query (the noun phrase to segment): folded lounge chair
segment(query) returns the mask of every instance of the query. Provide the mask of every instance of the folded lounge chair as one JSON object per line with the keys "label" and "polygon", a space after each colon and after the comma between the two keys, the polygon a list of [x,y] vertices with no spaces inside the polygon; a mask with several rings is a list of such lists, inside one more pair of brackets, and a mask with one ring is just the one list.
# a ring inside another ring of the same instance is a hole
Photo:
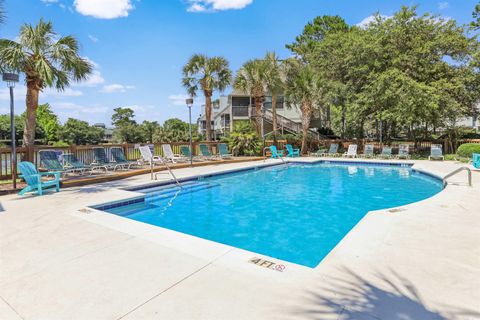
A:
{"label": "folded lounge chair", "polygon": [[[37,192],[38,195],[42,195],[44,189],[55,187],[57,192],[59,191],[60,187],[59,185],[61,172],[45,172],[39,173],[35,167],[34,163],[24,161],[19,163],[18,166],[21,173],[20,177],[24,179],[27,184],[27,186],[20,191],[18,195],[23,195],[29,192]],[[50,175],[55,178],[46,181],[42,180],[42,177],[48,176]]]}
{"label": "folded lounge chair", "polygon": [[63,164],[59,160],[57,151],[53,150],[41,150],[39,151],[40,161],[40,167],[47,170],[48,171],[52,171],[59,172],[63,175],[65,175],[69,173],[72,173],[79,170],[74,169],[70,168],[64,168]]}
{"label": "folded lounge chair", "polygon": [[326,150],[327,149],[322,148],[320,150],[319,148],[316,152],[312,152],[311,151],[310,156],[319,157],[325,154]]}
{"label": "folded lounge chair", "polygon": [[173,163],[182,162],[186,162],[189,160],[185,157],[177,154],[174,154],[170,144],[162,144],[162,148],[164,155],[165,158]]}
{"label": "folded lounge chair", "polygon": [[138,162],[136,161],[127,160],[122,147],[111,147],[110,150],[112,156],[115,162],[115,164],[120,165],[124,168],[131,169],[131,166],[138,166]]}
{"label": "folded lounge chair", "polygon": [[408,159],[410,158],[409,149],[409,145],[407,144],[400,144],[399,147],[399,151],[397,157],[398,159],[402,159],[403,158]]}
{"label": "folded lounge chair", "polygon": [[358,146],[355,144],[349,144],[347,152],[342,156],[346,157],[350,157],[355,158],[357,157],[357,150]]}
{"label": "folded lounge chair", "polygon": [[286,144],[285,147],[287,151],[287,155],[285,156],[293,158],[296,157],[300,157],[300,149],[296,148],[294,149],[291,144]]}
{"label": "folded lounge chair", "polygon": [[228,159],[232,158],[232,154],[230,153],[229,152],[228,147],[225,143],[221,143],[217,145],[219,146],[218,147],[219,155],[222,159]]}
{"label": "folded lounge chair", "polygon": [[370,158],[374,157],[374,145],[372,144],[366,144],[364,147],[364,152],[361,156],[365,158]]}
{"label": "folded lounge chair", "polygon": [[442,145],[438,144],[432,144],[431,147],[430,156],[429,154],[428,160],[444,160],[444,158],[442,150]]}
{"label": "folded lounge chair", "polygon": [[200,155],[201,153],[202,158],[204,158],[208,160],[217,160],[219,159],[218,156],[212,155],[212,154],[209,150],[207,145],[205,144],[201,144],[199,145],[200,151]]}
{"label": "folded lounge chair", "polygon": [[85,164],[76,157],[75,154],[64,154],[63,156],[65,167],[74,169],[80,171],[83,173],[88,170],[91,175],[94,171],[102,169],[106,171],[107,173],[107,168],[106,166],[98,165],[87,165]]}
{"label": "folded lounge chair", "polygon": [[384,146],[382,149],[381,155],[380,153],[378,156],[379,158],[388,159],[392,158],[392,148],[389,146]]}
{"label": "folded lounge chair", "polygon": [[154,164],[160,164],[164,162],[160,156],[154,156],[149,146],[140,146],[139,149],[141,154],[142,160],[150,165],[153,163]]}

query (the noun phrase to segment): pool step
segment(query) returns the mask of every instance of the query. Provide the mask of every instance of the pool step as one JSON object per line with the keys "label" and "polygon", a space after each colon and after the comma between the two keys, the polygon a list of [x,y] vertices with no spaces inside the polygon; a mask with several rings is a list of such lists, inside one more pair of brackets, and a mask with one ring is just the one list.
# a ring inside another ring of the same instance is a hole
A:
{"label": "pool step", "polygon": [[178,187],[178,186],[167,189],[162,190],[159,192],[150,193],[146,194],[145,198],[145,202],[152,203],[150,202],[155,201],[162,200],[172,198],[181,195],[191,193],[219,186],[219,184],[215,183],[211,183],[199,182],[194,184],[190,184],[186,186]]}
{"label": "pool step", "polygon": [[[162,185],[158,186],[148,187],[144,189],[135,190],[137,191],[135,192],[145,193],[147,194],[159,191],[171,189],[172,187],[176,187],[178,185],[167,184],[166,185]],[[180,183],[180,186],[185,186],[192,185],[198,183],[197,181],[188,181]]]}

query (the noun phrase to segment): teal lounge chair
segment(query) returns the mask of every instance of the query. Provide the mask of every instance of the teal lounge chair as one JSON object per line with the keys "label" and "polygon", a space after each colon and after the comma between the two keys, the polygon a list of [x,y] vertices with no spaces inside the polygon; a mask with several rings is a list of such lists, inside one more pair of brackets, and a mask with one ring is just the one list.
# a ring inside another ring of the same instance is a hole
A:
{"label": "teal lounge chair", "polygon": [[82,162],[73,154],[64,154],[63,157],[65,167],[75,169],[82,172],[83,173],[88,170],[91,175],[94,171],[100,169],[104,169],[106,173],[108,171],[106,166],[96,165],[87,165]]}
{"label": "teal lounge chair", "polygon": [[124,166],[121,164],[117,164],[113,162],[111,162],[108,158],[104,148],[102,147],[95,147],[91,150],[93,150],[93,154],[94,160],[91,165],[99,166],[103,166],[107,168],[108,169],[112,168],[110,169],[116,170],[117,168],[121,168]]}
{"label": "teal lounge chair", "polygon": [[271,153],[271,158],[276,159],[282,158],[284,155],[284,151],[282,150],[277,150],[277,147],[275,146],[269,146]]}
{"label": "teal lounge chair", "polygon": [[287,151],[287,155],[285,156],[293,158],[296,157],[300,157],[300,149],[296,148],[294,149],[291,144],[286,144],[285,146]]}
{"label": "teal lounge chair", "polygon": [[133,161],[127,160],[123,150],[123,148],[117,147],[111,147],[110,150],[112,156],[115,162],[115,164],[119,165],[123,168],[131,169],[131,166],[135,166],[138,165],[138,161]]}
{"label": "teal lounge chair", "polygon": [[222,159],[228,159],[232,158],[232,154],[231,153],[230,154],[227,145],[225,143],[221,143],[217,145],[219,146],[218,147],[219,155]]}
{"label": "teal lounge chair", "polygon": [[76,169],[71,169],[65,168],[58,158],[58,153],[54,150],[41,150],[39,151],[40,161],[40,167],[48,171],[52,171],[59,172],[63,175],[77,171]]}
{"label": "teal lounge chair", "polygon": [[327,150],[323,148],[318,149],[316,152],[312,152],[311,151],[310,156],[319,157],[325,154]]}
{"label": "teal lounge chair", "polygon": [[428,160],[444,160],[444,158],[442,150],[442,145],[438,144],[432,144],[431,147],[430,155],[428,158]]}
{"label": "teal lounge chair", "polygon": [[[35,167],[33,163],[24,161],[18,164],[18,167],[21,173],[20,177],[24,179],[27,184],[27,186],[19,192],[19,196],[29,192],[37,192],[38,195],[43,195],[43,190],[48,188],[55,187],[57,192],[59,191],[60,187],[59,185],[61,172],[47,172],[39,173]],[[54,178],[53,180],[42,181],[42,177],[48,176],[53,174]]]}
{"label": "teal lounge chair", "polygon": [[208,148],[209,147],[205,144],[201,144],[199,145],[200,151],[200,155],[201,153],[202,158],[204,158],[208,160],[219,160],[218,156],[212,155]]}
{"label": "teal lounge chair", "polygon": [[480,169],[480,154],[474,153],[472,155],[472,163],[475,168]]}
{"label": "teal lounge chair", "polygon": [[[181,146],[180,149],[181,154],[187,158],[190,159],[191,155],[190,148],[187,146]],[[202,161],[202,159],[197,156],[193,156],[192,159],[194,161]]]}
{"label": "teal lounge chair", "polygon": [[389,146],[383,146],[381,154],[380,153],[378,157],[381,158],[388,159],[392,158],[392,148]]}

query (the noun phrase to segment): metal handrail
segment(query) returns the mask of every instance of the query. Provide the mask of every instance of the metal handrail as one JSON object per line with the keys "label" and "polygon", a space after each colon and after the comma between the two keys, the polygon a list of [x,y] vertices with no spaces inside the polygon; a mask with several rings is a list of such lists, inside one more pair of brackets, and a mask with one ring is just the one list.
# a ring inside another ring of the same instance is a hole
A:
{"label": "metal handrail", "polygon": [[468,185],[471,186],[472,186],[472,174],[471,169],[465,166],[458,168],[455,170],[446,175],[443,179],[443,185],[445,186],[447,183],[447,179],[457,174],[462,171],[466,170],[468,174]]}
{"label": "metal handrail", "polygon": [[[266,155],[265,151],[271,147],[264,147],[263,150],[263,162],[267,161],[266,160]],[[283,163],[286,167],[287,165],[287,164],[283,158],[283,157],[280,156],[279,158]]]}
{"label": "metal handrail", "polygon": [[[172,171],[170,167],[165,160],[161,157],[160,156],[160,161],[167,169],[170,175],[177,185],[178,186],[181,188],[182,188],[180,182]],[[154,164],[153,157],[150,161],[151,169],[151,178],[157,180],[157,176],[160,174],[162,174],[162,172],[157,172],[153,177],[153,168]]]}

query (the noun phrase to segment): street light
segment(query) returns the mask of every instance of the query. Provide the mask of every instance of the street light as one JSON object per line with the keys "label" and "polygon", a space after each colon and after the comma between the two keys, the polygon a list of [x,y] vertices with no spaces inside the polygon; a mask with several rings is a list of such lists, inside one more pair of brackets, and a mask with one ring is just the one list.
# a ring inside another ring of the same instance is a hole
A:
{"label": "street light", "polygon": [[13,89],[15,85],[19,80],[19,75],[14,73],[3,73],[2,78],[6,83],[9,89],[10,97],[10,114],[11,136],[11,169],[13,185],[13,189],[16,189],[17,163],[16,146],[16,138],[14,122],[14,98]]}
{"label": "street light", "polygon": [[193,98],[187,98],[186,100],[186,104],[189,110],[189,134],[190,152],[190,166],[193,166],[193,150],[192,133],[191,114],[191,109],[193,105],[194,101]]}

